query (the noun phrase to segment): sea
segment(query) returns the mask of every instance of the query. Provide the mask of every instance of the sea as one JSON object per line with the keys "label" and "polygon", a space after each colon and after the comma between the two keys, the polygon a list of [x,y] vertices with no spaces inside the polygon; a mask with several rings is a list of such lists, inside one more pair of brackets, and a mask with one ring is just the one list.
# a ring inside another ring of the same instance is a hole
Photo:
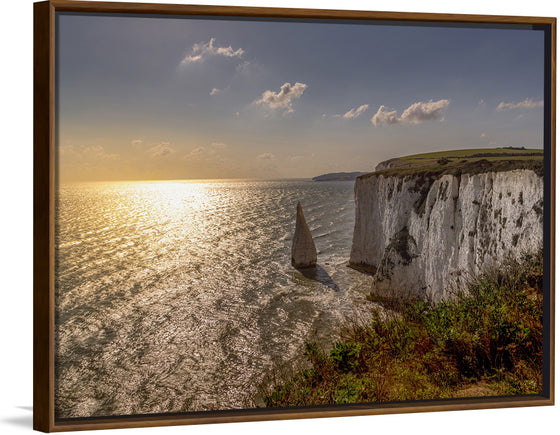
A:
{"label": "sea", "polygon": [[[309,180],[284,180],[262,181],[239,180],[189,181],[98,182],[61,184],[57,190],[55,325],[55,414],[57,419],[256,408],[264,405],[263,395],[273,382],[287,378],[298,368],[305,367],[304,344],[314,341],[327,350],[345,325],[371,320],[372,303],[367,300],[372,277],[348,267],[354,223],[353,182],[316,182]],[[301,272],[290,265],[297,202],[301,202],[318,251],[318,267],[313,271]]]}

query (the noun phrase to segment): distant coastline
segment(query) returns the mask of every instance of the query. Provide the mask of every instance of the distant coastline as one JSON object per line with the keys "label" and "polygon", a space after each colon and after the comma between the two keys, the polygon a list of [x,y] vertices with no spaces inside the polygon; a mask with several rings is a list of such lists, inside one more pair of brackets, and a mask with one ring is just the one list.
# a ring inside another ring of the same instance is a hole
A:
{"label": "distant coastline", "polygon": [[369,172],[340,172],[336,173],[330,173],[317,176],[312,178],[313,181],[350,181],[354,180],[359,176],[367,174]]}

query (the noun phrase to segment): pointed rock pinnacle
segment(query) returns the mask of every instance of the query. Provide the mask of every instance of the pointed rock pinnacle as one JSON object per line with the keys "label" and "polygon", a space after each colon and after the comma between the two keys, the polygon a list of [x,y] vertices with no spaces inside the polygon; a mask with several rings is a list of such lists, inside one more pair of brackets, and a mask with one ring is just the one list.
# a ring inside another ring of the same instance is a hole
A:
{"label": "pointed rock pinnacle", "polygon": [[310,231],[307,225],[300,202],[297,205],[296,224],[295,231],[292,243],[291,260],[292,266],[296,268],[304,268],[316,266],[317,260],[317,251]]}

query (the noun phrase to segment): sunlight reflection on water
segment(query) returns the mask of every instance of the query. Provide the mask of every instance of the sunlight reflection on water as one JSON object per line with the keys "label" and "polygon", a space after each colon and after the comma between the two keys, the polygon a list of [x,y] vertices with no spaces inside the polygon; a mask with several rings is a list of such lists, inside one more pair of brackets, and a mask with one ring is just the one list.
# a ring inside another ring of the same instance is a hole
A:
{"label": "sunlight reflection on water", "polygon": [[[301,357],[302,346],[309,339],[330,342],[344,318],[365,316],[371,306],[365,300],[371,279],[347,267],[354,221],[353,182],[316,182],[297,180],[273,181],[182,181],[87,183],[62,185],[59,190],[57,213],[56,340],[56,412],[58,418],[110,415],[121,415],[253,407],[261,384],[270,372]],[[319,252],[317,277],[307,277],[290,267],[290,250],[297,202],[301,201]]]}

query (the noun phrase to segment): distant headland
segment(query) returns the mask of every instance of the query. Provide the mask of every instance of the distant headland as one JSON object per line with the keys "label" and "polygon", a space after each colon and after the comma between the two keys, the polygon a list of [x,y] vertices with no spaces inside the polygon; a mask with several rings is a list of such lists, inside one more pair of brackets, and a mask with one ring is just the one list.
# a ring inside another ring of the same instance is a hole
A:
{"label": "distant headland", "polygon": [[339,172],[337,173],[330,173],[317,176],[312,178],[313,181],[353,181],[359,176],[367,174],[369,172]]}

